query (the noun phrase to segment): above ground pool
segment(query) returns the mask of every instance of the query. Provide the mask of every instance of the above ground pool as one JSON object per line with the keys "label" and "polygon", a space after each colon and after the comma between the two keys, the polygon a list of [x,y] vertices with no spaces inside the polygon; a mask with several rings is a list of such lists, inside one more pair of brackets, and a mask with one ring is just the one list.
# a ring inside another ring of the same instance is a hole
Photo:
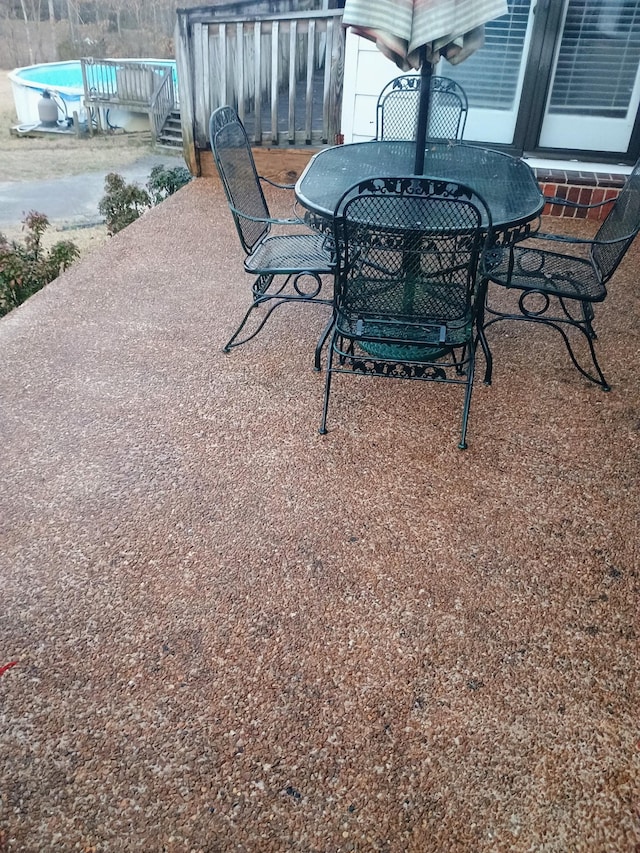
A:
{"label": "above ground pool", "polygon": [[[81,63],[77,60],[64,62],[47,63],[16,68],[9,73],[19,126],[39,125],[40,121],[38,103],[44,91],[48,91],[58,108],[58,120],[61,125],[70,124],[75,111],[80,123],[86,123],[87,117],[84,105],[84,90]],[[127,130],[141,130],[148,126],[148,119],[146,115],[122,109],[109,109],[108,123],[113,127],[121,127]],[[175,81],[176,71],[176,61],[149,59],[123,59],[122,62],[147,63],[172,67]],[[105,65],[105,72],[113,74],[115,70],[111,67]],[[111,62],[120,60],[105,60]]]}

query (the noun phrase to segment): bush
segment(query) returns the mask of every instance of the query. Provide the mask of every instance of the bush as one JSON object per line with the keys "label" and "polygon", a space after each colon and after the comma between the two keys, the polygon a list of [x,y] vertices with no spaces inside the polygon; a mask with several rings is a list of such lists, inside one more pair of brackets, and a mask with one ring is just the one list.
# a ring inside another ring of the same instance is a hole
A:
{"label": "bush", "polygon": [[105,178],[105,194],[99,203],[98,210],[105,219],[108,234],[113,235],[137,219],[147,209],[151,206],[151,199],[147,191],[134,184],[127,184],[122,176],[116,173],[109,173]]}
{"label": "bush", "polygon": [[112,236],[137,219],[147,209],[160,203],[190,181],[192,176],[185,167],[165,168],[162,164],[152,169],[145,190],[134,183],[127,184],[122,176],[116,173],[109,173],[105,179],[105,193],[98,206],[100,214],[105,217],[108,234]]}
{"label": "bush", "polygon": [[78,247],[72,241],[58,241],[47,251],[42,248],[42,236],[50,224],[46,215],[32,211],[23,219],[23,228],[26,233],[22,243],[15,240],[10,241],[0,232],[0,316],[5,315],[58,276],[78,258],[80,253]]}
{"label": "bush", "polygon": [[162,164],[153,168],[146,186],[151,198],[153,204],[157,205],[176,192],[190,181],[192,176],[187,168],[183,167],[165,168]]}

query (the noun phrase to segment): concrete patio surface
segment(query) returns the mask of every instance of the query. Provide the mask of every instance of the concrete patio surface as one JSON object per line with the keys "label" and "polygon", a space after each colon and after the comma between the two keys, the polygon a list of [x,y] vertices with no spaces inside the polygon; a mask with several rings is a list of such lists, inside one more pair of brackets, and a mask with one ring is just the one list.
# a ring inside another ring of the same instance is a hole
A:
{"label": "concrete patio surface", "polygon": [[[459,387],[337,376],[326,437],[318,435],[324,377],[312,370],[313,348],[327,317],[325,307],[286,306],[254,341],[226,355],[220,351],[248,303],[250,282],[221,191],[214,180],[198,179],[119,234],[0,322],[0,540],[0,667],[17,662],[0,676],[0,851],[171,851],[317,851],[434,851],[588,851],[630,853],[640,846],[640,691],[638,685],[640,346],[639,245],[632,248],[597,313],[598,350],[611,393],[590,385],[572,367],[559,337],[544,329],[499,324],[489,331],[495,360],[493,386],[476,385],[466,450],[456,449],[463,396]],[[592,224],[557,221],[551,227],[590,229]]]}

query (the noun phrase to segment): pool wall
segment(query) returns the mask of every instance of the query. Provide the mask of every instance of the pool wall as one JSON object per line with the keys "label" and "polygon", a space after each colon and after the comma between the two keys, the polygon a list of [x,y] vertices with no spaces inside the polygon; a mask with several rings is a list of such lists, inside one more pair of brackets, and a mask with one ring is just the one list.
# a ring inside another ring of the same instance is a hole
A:
{"label": "pool wall", "polygon": [[[17,117],[20,124],[39,124],[38,103],[44,90],[49,90],[54,98],[59,108],[59,120],[65,119],[65,110],[71,117],[74,111],[78,112],[80,120],[87,120],[82,101],[83,95],[82,79],[79,63],[52,63],[24,67],[16,69],[9,74]],[[74,66],[77,66],[80,84],[78,88],[73,77]],[[73,85],[64,85],[56,81],[56,70],[60,75],[59,79],[67,81]]]}
{"label": "pool wall", "polygon": [[[67,118],[72,119],[75,111],[78,115],[78,121],[82,124],[87,122],[87,112],[84,105],[84,91],[80,61],[66,61],[68,62],[47,63],[16,68],[8,74],[11,84],[15,107],[19,125],[38,125],[40,121],[38,110],[38,103],[44,91],[49,91],[58,107],[58,120],[62,125]],[[150,125],[147,113],[115,108],[109,108],[107,117],[109,125],[131,132],[148,130]],[[120,61],[125,62],[165,62],[162,60],[135,59]]]}

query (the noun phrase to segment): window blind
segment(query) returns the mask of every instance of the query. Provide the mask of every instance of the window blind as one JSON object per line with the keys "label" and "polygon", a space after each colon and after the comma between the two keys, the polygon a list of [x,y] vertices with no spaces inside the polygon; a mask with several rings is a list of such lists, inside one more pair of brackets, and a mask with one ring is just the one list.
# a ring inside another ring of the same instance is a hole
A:
{"label": "window blind", "polygon": [[518,82],[531,4],[531,0],[513,0],[509,5],[510,13],[485,25],[485,45],[459,66],[452,66],[443,60],[438,69],[438,73],[456,80],[465,90],[471,107],[509,110],[513,108],[517,93]]}
{"label": "window blind", "polygon": [[569,0],[563,34],[558,52],[555,72],[548,107],[549,113],[576,114],[589,114],[602,117],[624,118],[627,112],[640,60],[640,3],[623,0]]}

